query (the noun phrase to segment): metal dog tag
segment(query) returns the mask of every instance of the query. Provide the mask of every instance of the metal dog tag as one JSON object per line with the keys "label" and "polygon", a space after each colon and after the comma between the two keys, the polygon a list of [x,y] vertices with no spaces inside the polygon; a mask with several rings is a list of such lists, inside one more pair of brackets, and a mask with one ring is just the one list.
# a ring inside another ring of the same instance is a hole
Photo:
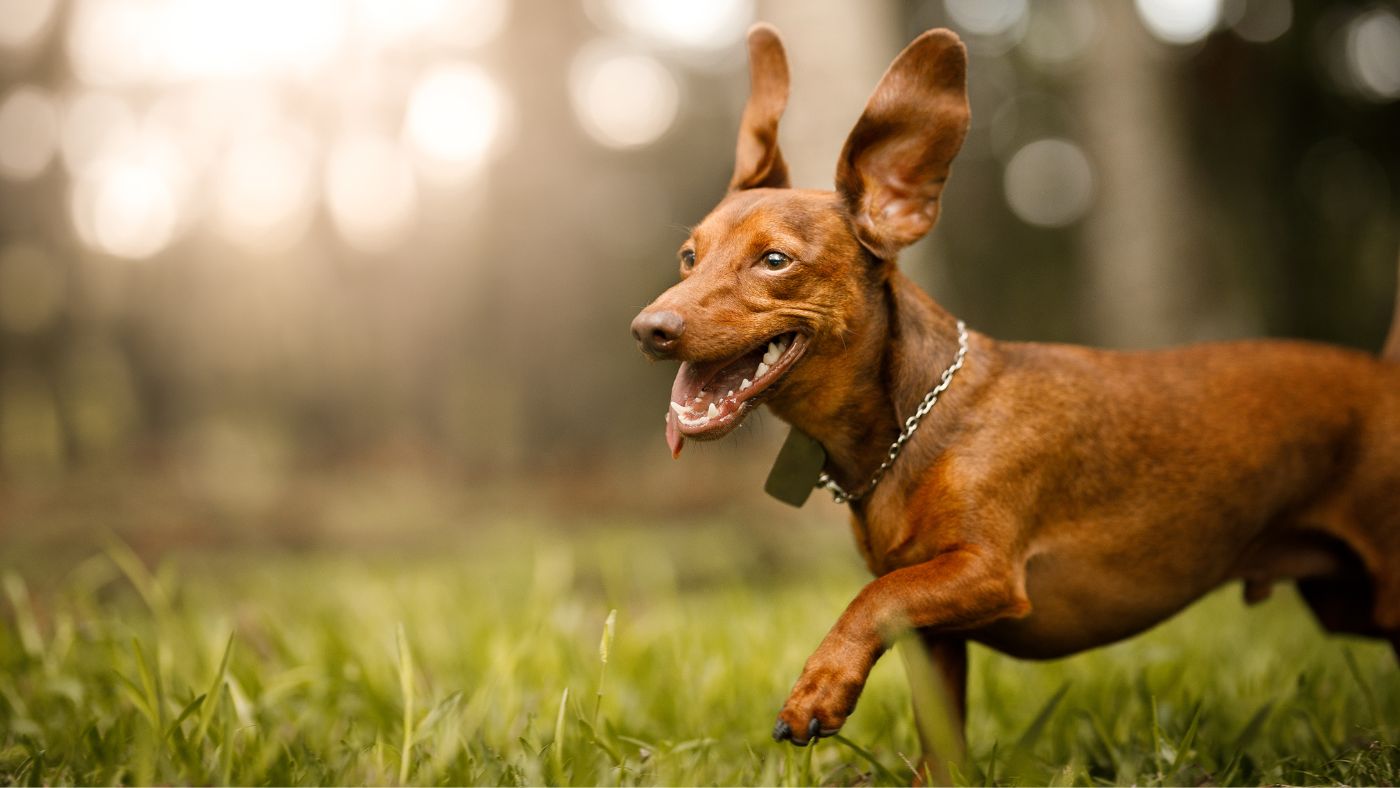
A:
{"label": "metal dog tag", "polygon": [[795,507],[801,507],[809,497],[826,462],[826,453],[820,442],[793,426],[775,461],[765,484],[765,491],[774,498]]}

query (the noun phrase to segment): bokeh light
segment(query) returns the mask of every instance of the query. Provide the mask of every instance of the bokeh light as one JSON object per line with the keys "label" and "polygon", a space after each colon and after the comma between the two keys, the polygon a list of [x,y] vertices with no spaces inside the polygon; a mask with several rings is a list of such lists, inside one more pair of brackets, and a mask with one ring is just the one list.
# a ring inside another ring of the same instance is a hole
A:
{"label": "bokeh light", "polygon": [[55,260],[42,249],[26,242],[7,245],[0,253],[0,330],[20,335],[39,333],[52,324],[63,306],[65,280],[64,273]]}
{"label": "bokeh light", "polygon": [[355,0],[354,6],[359,27],[379,39],[380,43],[389,45],[413,42],[431,34],[453,0]]}
{"label": "bokeh light", "polygon": [[84,83],[92,85],[108,85],[133,83],[160,78],[161,48],[156,37],[164,24],[155,3],[150,0],[77,0],[70,11],[67,42],[67,51],[74,73]]}
{"label": "bokeh light", "polygon": [[612,148],[631,148],[650,144],[663,135],[673,123],[679,107],[679,91],[675,80],[666,66],[648,55],[610,51],[599,45],[589,45],[575,57],[570,73],[570,94],[574,110],[584,130],[599,143]]}
{"label": "bokeh light", "polygon": [[649,38],[661,44],[697,50],[721,49],[737,42],[753,19],[754,12],[752,0],[709,0],[705,2],[694,2],[690,0],[607,0],[608,11],[632,32]]}
{"label": "bokeh light", "polygon": [[1134,0],[1139,15],[1147,28],[1156,38],[1170,44],[1185,45],[1201,40],[1213,30],[1219,20],[1221,11],[1221,0]]}
{"label": "bokeh light", "polygon": [[78,182],[73,193],[71,210],[75,226],[80,236],[89,246],[115,256],[134,259],[147,258],[162,250],[171,242],[176,228],[177,204],[174,188],[161,170],[151,162],[134,159],[117,159],[97,165],[91,174]]}
{"label": "bokeh light", "polygon": [[201,2],[162,2],[158,0],[80,0],[74,5],[68,33],[68,52],[75,73],[86,84],[113,85],[186,82],[197,79],[239,77],[272,73],[302,73],[327,64],[343,43],[347,31],[346,6],[335,0],[299,0],[293,4],[272,0],[247,0],[237,3]]}
{"label": "bokeh light", "polygon": [[326,64],[343,43],[348,23],[345,4],[336,0],[298,0],[290,3],[277,0],[242,0],[236,3],[202,2],[175,2],[159,10],[160,24],[151,38],[159,59],[159,77],[170,81],[234,77],[265,73],[303,74]]}
{"label": "bokeh light", "polygon": [[505,27],[510,15],[510,4],[505,0],[454,0],[441,9],[440,17],[433,27],[439,39],[450,44],[455,48],[472,48],[482,46],[497,38]]}
{"label": "bokeh light", "polygon": [[955,25],[962,30],[976,35],[995,36],[1009,33],[1026,20],[1028,9],[1028,0],[944,0],[945,9]]}
{"label": "bokeh light", "polygon": [[236,142],[225,157],[217,177],[214,220],[221,234],[232,242],[255,251],[278,251],[292,247],[304,235],[313,214],[316,194],[309,136],[299,129],[283,129],[263,133]]}
{"label": "bokeh light", "polygon": [[1099,10],[1095,4],[1071,0],[1042,0],[1030,8],[1027,30],[1021,42],[1021,50],[1041,68],[1056,69],[1072,64],[1083,58],[1097,38],[1102,22]]}
{"label": "bokeh light", "polygon": [[104,150],[118,148],[136,135],[137,119],[129,104],[110,92],[86,90],[69,97],[63,110],[60,149],[63,162],[70,175],[80,176],[88,170]]}
{"label": "bokeh light", "polygon": [[54,102],[47,92],[33,86],[24,86],[11,91],[0,104],[0,173],[9,178],[22,180],[35,177],[46,168],[57,147],[59,131],[58,111]]}
{"label": "bokeh light", "polygon": [[1350,23],[1345,37],[1346,61],[1353,81],[1363,94],[1375,101],[1390,101],[1400,98],[1400,18],[1390,9],[1377,6],[1364,12]]}
{"label": "bokeh light", "polygon": [[12,49],[20,49],[31,45],[46,29],[50,22],[56,4],[55,0],[0,0],[0,47]]}
{"label": "bokeh light", "polygon": [[77,172],[70,196],[70,218],[79,238],[90,247],[114,256],[135,259],[147,258],[161,251],[172,242],[188,212],[194,177],[178,140],[158,123],[136,122],[130,126],[123,124],[106,134],[97,136],[89,157]]}
{"label": "bokeh light", "polygon": [[416,84],[411,95],[405,125],[406,134],[424,160],[424,174],[430,178],[449,181],[459,179],[476,170],[497,138],[505,111],[504,96],[482,68],[468,63],[448,63],[433,67]]}
{"label": "bokeh light", "polygon": [[1089,209],[1094,195],[1094,180],[1091,166],[1083,151],[1069,140],[1049,138],[1033,142],[1018,150],[1006,167],[1004,178],[1004,187],[1007,203],[1017,217],[1030,224],[1043,227],[1062,227],[1080,219]]}
{"label": "bokeh light", "polygon": [[417,207],[417,187],[411,162],[401,149],[389,138],[369,131],[352,131],[333,143],[326,167],[325,190],[331,217],[341,235],[351,246],[368,253],[386,252],[410,230]]}
{"label": "bokeh light", "polygon": [[1291,0],[1246,0],[1238,18],[1233,21],[1231,29],[1244,40],[1256,43],[1265,43],[1277,39],[1285,34],[1292,25],[1293,17],[1293,6]]}

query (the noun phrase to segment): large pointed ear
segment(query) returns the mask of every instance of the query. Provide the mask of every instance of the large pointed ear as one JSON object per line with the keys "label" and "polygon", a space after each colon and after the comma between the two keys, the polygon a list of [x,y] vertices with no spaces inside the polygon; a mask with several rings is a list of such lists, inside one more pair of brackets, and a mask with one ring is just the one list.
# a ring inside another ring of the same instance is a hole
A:
{"label": "large pointed ear", "polygon": [[966,50],[956,35],[944,28],[924,32],[895,59],[871,96],[864,111],[846,142],[837,166],[836,185],[854,219],[859,241],[880,259],[892,259],[899,250],[927,234],[937,219],[940,195],[952,161],[961,147],[970,119],[966,93]]}
{"label": "large pointed ear", "polygon": [[730,191],[764,187],[784,188],[789,185],[788,172],[778,146],[778,123],[786,105],[789,88],[789,74],[784,49],[776,29],[764,22],[751,27],[747,36],[750,64],[750,94],[742,117],[737,143],[735,169],[729,185]]}

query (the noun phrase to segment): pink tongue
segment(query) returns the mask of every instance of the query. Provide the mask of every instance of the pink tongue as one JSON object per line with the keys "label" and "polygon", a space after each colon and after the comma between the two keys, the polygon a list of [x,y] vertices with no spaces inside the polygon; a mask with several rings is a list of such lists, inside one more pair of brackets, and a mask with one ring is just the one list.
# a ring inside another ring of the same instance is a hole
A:
{"label": "pink tongue", "polygon": [[[680,403],[698,394],[705,380],[697,376],[695,367],[690,362],[682,362],[673,383],[670,401]],[[684,443],[684,437],[681,432],[678,418],[674,411],[669,411],[666,429],[667,444],[674,459],[678,458]]]}
{"label": "pink tongue", "polygon": [[674,412],[669,412],[666,427],[666,438],[668,446],[674,460],[678,458],[684,443],[685,437],[681,434],[678,418]]}

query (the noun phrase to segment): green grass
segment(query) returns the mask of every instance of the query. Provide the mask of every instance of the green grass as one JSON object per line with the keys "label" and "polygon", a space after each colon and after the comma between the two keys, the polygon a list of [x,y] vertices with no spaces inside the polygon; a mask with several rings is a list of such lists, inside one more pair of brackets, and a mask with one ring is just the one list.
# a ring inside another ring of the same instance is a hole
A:
{"label": "green grass", "polygon": [[[865,579],[843,534],[754,535],[718,527],[687,530],[496,531],[435,555],[262,554],[170,556],[151,568],[123,547],[60,567],[6,555],[0,622],[0,783],[55,784],[864,784],[909,780],[917,749],[903,668],[893,654],[881,662],[842,737],[802,751],[767,738],[775,714],[809,651]],[[1143,637],[1063,661],[1024,664],[978,648],[973,655],[969,760],[957,775],[967,783],[1263,784],[1292,783],[1400,783],[1400,674],[1388,645],[1323,636],[1290,591],[1246,612],[1233,586]]]}

